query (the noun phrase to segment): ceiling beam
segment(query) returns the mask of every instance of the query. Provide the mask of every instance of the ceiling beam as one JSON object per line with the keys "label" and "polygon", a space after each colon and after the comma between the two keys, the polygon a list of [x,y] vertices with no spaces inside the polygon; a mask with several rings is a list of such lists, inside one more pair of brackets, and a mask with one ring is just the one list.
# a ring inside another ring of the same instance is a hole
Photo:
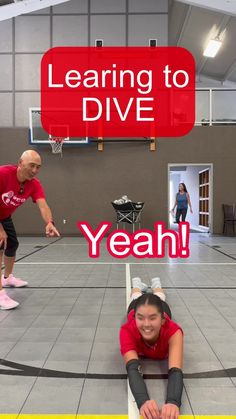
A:
{"label": "ceiling beam", "polygon": [[183,21],[181,29],[178,36],[176,40],[176,45],[178,46],[181,42],[183,35],[185,31],[186,26],[188,22],[192,9],[192,6],[188,6],[188,8],[184,18],[184,21]]}
{"label": "ceiling beam", "polygon": [[45,8],[69,1],[70,0],[23,0],[15,3],[7,4],[9,5],[4,5],[0,7],[0,21],[1,21],[15,17],[20,15],[29,13]]}
{"label": "ceiling beam", "polygon": [[0,6],[6,5],[14,2],[14,0],[0,0]]}
{"label": "ceiling beam", "polygon": [[203,8],[221,13],[232,15],[236,16],[236,4],[235,0],[185,0],[176,0],[182,3],[189,4],[198,7]]}
{"label": "ceiling beam", "polygon": [[229,79],[231,75],[235,72],[236,72],[236,59],[235,59],[227,70],[223,77],[222,82],[224,82]]}
{"label": "ceiling beam", "polygon": [[168,0],[168,15],[171,16],[174,5],[174,0]]}
{"label": "ceiling beam", "polygon": [[[231,16],[227,15],[223,15],[221,21],[216,29],[214,38],[215,37],[220,36],[221,33],[226,29],[228,25],[230,20],[231,20]],[[209,58],[202,55],[201,59],[199,61],[196,66],[197,70],[197,74],[200,75],[206,64]]]}

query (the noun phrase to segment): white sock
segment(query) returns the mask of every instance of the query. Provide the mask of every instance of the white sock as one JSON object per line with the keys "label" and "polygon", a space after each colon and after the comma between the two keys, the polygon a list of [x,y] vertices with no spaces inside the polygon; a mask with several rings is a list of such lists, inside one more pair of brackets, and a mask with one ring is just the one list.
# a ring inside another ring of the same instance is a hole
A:
{"label": "white sock", "polygon": [[167,300],[166,299],[166,297],[164,293],[162,292],[156,292],[153,294],[157,296],[163,301]]}
{"label": "white sock", "polygon": [[159,277],[156,277],[152,279],[151,282],[152,283],[151,288],[153,289],[158,288],[162,288],[161,282]]}
{"label": "white sock", "polygon": [[131,300],[129,301],[131,301],[135,300],[141,296],[142,296],[142,292],[134,292],[131,296]]}
{"label": "white sock", "polygon": [[142,291],[146,291],[148,288],[148,286],[140,280],[142,279],[138,277],[136,277],[132,279],[132,284],[133,288],[138,288]]}

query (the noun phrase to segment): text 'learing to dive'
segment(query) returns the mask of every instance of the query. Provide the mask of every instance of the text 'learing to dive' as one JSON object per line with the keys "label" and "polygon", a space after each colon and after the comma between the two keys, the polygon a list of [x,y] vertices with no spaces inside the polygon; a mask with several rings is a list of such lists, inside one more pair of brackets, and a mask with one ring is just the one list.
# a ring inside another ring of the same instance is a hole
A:
{"label": "text 'learing to dive'", "polygon": [[41,62],[41,104],[42,112],[41,116],[44,129],[53,136],[68,137],[153,137],[181,136],[185,135],[192,129],[195,119],[195,62],[190,52],[183,48],[177,47],[79,47],[55,47],[45,53]]}

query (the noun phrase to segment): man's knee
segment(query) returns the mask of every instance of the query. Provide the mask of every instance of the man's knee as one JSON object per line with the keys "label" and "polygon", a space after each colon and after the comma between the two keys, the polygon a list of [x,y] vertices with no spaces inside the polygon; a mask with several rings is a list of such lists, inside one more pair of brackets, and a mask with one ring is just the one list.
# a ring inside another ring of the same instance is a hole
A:
{"label": "man's knee", "polygon": [[7,245],[7,249],[6,247],[4,254],[5,252],[5,256],[10,257],[14,257],[16,254],[17,249],[19,245],[19,243],[17,239],[18,238],[14,238],[14,240],[10,240],[9,244],[8,242]]}

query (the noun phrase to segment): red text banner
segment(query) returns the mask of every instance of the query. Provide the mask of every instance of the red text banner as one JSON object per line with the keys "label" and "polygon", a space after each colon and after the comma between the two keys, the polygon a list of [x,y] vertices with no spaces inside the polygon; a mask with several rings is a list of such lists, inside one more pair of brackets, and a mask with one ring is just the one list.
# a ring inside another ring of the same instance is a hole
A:
{"label": "red text banner", "polygon": [[63,137],[171,137],[186,135],[192,128],[195,120],[195,64],[192,55],[185,49],[177,47],[57,47],[51,49],[44,54],[41,64],[41,115],[43,128],[51,135]]}

